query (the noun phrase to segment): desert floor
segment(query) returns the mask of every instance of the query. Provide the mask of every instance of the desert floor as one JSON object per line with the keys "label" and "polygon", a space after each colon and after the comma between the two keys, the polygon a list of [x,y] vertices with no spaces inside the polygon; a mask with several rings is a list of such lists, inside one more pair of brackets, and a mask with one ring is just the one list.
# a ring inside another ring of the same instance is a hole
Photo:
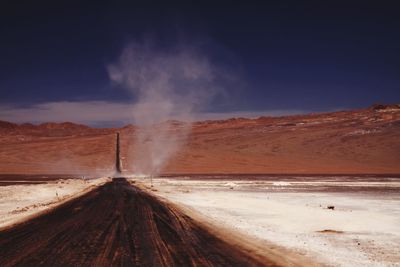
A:
{"label": "desert floor", "polygon": [[[143,189],[174,205],[203,222],[208,227],[224,230],[219,235],[239,234],[242,241],[257,244],[257,248],[266,251],[270,254],[275,250],[278,258],[287,251],[295,263],[297,259],[304,266],[305,259],[313,263],[334,266],[400,266],[400,178],[393,177],[321,176],[234,176],[230,175],[208,176],[197,175],[190,177],[162,177],[150,179],[145,177],[128,176],[130,183]],[[108,178],[92,179],[63,176],[39,176],[2,176],[0,180],[0,233],[14,224],[31,218],[41,213],[55,209],[69,200],[79,198],[112,180]]]}
{"label": "desert floor", "polygon": [[[203,177],[199,176],[197,178],[181,177],[174,178],[170,177],[153,179],[153,191],[158,195],[200,213],[208,220],[213,223],[262,241],[275,243],[326,264],[334,266],[400,266],[400,179],[387,177],[315,177],[212,176]],[[142,179],[143,184],[150,185],[149,179]],[[334,205],[334,209],[327,208]]]}
{"label": "desert floor", "polygon": [[[184,213],[175,205],[159,199],[136,186],[131,184],[124,178],[115,178],[80,196],[73,199],[30,219],[19,223],[11,227],[3,228],[0,232],[0,249],[1,253],[0,266],[287,266],[289,255],[285,257],[276,257],[276,251],[267,250],[263,253],[253,250],[251,246],[233,241],[229,236],[218,234],[206,224],[200,223]],[[311,266],[304,261],[295,260],[296,266]]]}
{"label": "desert floor", "polygon": [[0,229],[6,227],[27,219],[40,213],[86,193],[110,180],[109,178],[89,179],[84,179],[71,176],[43,176],[39,175],[33,176],[9,175],[0,175]]}

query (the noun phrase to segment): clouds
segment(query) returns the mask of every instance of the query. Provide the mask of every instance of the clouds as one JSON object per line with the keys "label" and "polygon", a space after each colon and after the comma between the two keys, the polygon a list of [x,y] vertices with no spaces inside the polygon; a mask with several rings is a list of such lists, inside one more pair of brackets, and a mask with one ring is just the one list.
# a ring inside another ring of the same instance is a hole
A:
{"label": "clouds", "polygon": [[63,122],[68,121],[96,126],[104,126],[127,123],[131,120],[132,115],[129,111],[133,108],[129,104],[104,101],[86,101],[78,102],[62,101],[60,102],[51,102],[41,103],[23,107],[12,105],[13,104],[0,105],[0,119],[20,123],[29,122],[33,123],[50,122]]}
{"label": "clouds", "polygon": [[[55,122],[63,122],[68,121],[85,124],[92,126],[96,126],[103,127],[128,124],[132,121],[132,115],[133,109],[132,104],[106,101],[79,101],[75,102],[69,101],[62,101],[58,102],[46,102],[23,107],[11,104],[0,104],[0,120],[10,121],[17,123],[23,123],[28,122],[32,123]],[[226,119],[235,117],[254,118],[261,116],[280,116],[298,114],[303,114],[311,112],[310,110],[255,110],[251,111],[238,111],[216,112],[203,112],[195,114],[191,119],[196,121],[203,120],[211,120]]]}

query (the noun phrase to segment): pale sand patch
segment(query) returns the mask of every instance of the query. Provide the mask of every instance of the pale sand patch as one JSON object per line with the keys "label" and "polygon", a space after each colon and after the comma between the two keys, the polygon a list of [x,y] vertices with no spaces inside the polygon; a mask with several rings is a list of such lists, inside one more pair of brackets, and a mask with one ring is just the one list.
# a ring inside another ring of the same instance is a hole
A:
{"label": "pale sand patch", "polygon": [[[257,192],[248,190],[240,191],[240,182],[214,181],[187,181],[168,179],[154,179],[154,185],[155,193],[182,206],[189,207],[221,225],[238,231],[252,237],[272,242],[291,249],[299,253],[333,266],[400,266],[400,194],[373,193],[329,192],[281,192],[272,190],[266,186],[264,191],[260,190],[262,182],[254,181],[257,185]],[[276,181],[275,186],[291,186]],[[334,211],[326,208],[331,205],[335,206]],[[363,183],[364,187],[375,186]],[[251,182],[245,181],[246,186]],[[270,185],[271,181],[265,183]]]}

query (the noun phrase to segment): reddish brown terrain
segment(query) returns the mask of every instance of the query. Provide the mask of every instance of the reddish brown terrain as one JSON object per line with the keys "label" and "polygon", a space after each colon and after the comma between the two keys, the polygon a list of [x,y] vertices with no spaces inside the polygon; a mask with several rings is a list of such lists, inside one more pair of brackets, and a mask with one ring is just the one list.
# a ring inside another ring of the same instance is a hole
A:
{"label": "reddish brown terrain", "polygon": [[[377,105],[367,109],[350,111],[280,117],[262,117],[255,119],[238,118],[218,121],[206,121],[194,123],[188,137],[184,139],[185,143],[176,155],[171,158],[164,169],[163,173],[247,173],[346,174],[400,174],[400,105],[387,106]],[[39,125],[25,124],[20,125],[0,121],[0,173],[90,173],[97,174],[113,171],[115,152],[115,132],[121,132],[121,146],[124,168],[128,171],[133,168],[136,160],[133,155],[136,128],[132,126],[116,129],[98,129],[71,123],[48,123]],[[172,134],[179,133],[181,123],[176,123]]]}

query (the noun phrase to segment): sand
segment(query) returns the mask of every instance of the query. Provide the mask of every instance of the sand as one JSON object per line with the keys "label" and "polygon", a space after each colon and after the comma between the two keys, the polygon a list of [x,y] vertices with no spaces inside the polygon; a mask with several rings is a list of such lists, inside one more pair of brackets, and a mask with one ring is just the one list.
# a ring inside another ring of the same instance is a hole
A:
{"label": "sand", "polygon": [[108,178],[100,178],[98,179],[85,180],[73,179],[62,179],[41,184],[28,184],[0,186],[0,228],[6,227],[27,219],[28,218],[43,211],[56,206],[72,198],[83,194],[109,180]]}
{"label": "sand", "polygon": [[123,178],[118,178],[89,192],[83,196],[58,207],[35,219],[5,231],[0,232],[0,266],[4,267],[13,266],[267,266],[271,267],[288,266],[279,264],[282,260],[271,257],[263,257],[215,235],[204,225],[193,220],[174,205],[170,205],[131,185]]}
{"label": "sand", "polygon": [[[207,217],[210,222],[238,231],[250,237],[275,243],[290,249],[331,266],[400,266],[400,184],[398,179],[387,179],[383,181],[371,181],[359,179],[355,182],[347,182],[348,178],[327,180],[323,179],[310,182],[304,181],[281,181],[203,180],[154,179],[154,189],[156,194],[169,200],[192,209]],[[334,206],[333,210],[326,207]]]}
{"label": "sand", "polygon": [[[249,241],[255,239],[287,248],[296,253],[330,266],[400,266],[400,180],[387,178],[328,177],[318,178],[296,177],[288,179],[275,177],[263,179],[255,179],[232,177],[228,179],[159,178],[153,180],[154,185],[152,192],[180,206],[191,209],[207,219],[210,225],[217,225],[249,237]],[[74,179],[48,181],[43,184],[27,184],[0,186],[0,228],[9,226],[38,214],[67,200],[78,196],[110,180],[107,178],[86,181]],[[133,179],[149,186],[149,179],[143,178]],[[327,207],[334,206],[333,210]]]}

